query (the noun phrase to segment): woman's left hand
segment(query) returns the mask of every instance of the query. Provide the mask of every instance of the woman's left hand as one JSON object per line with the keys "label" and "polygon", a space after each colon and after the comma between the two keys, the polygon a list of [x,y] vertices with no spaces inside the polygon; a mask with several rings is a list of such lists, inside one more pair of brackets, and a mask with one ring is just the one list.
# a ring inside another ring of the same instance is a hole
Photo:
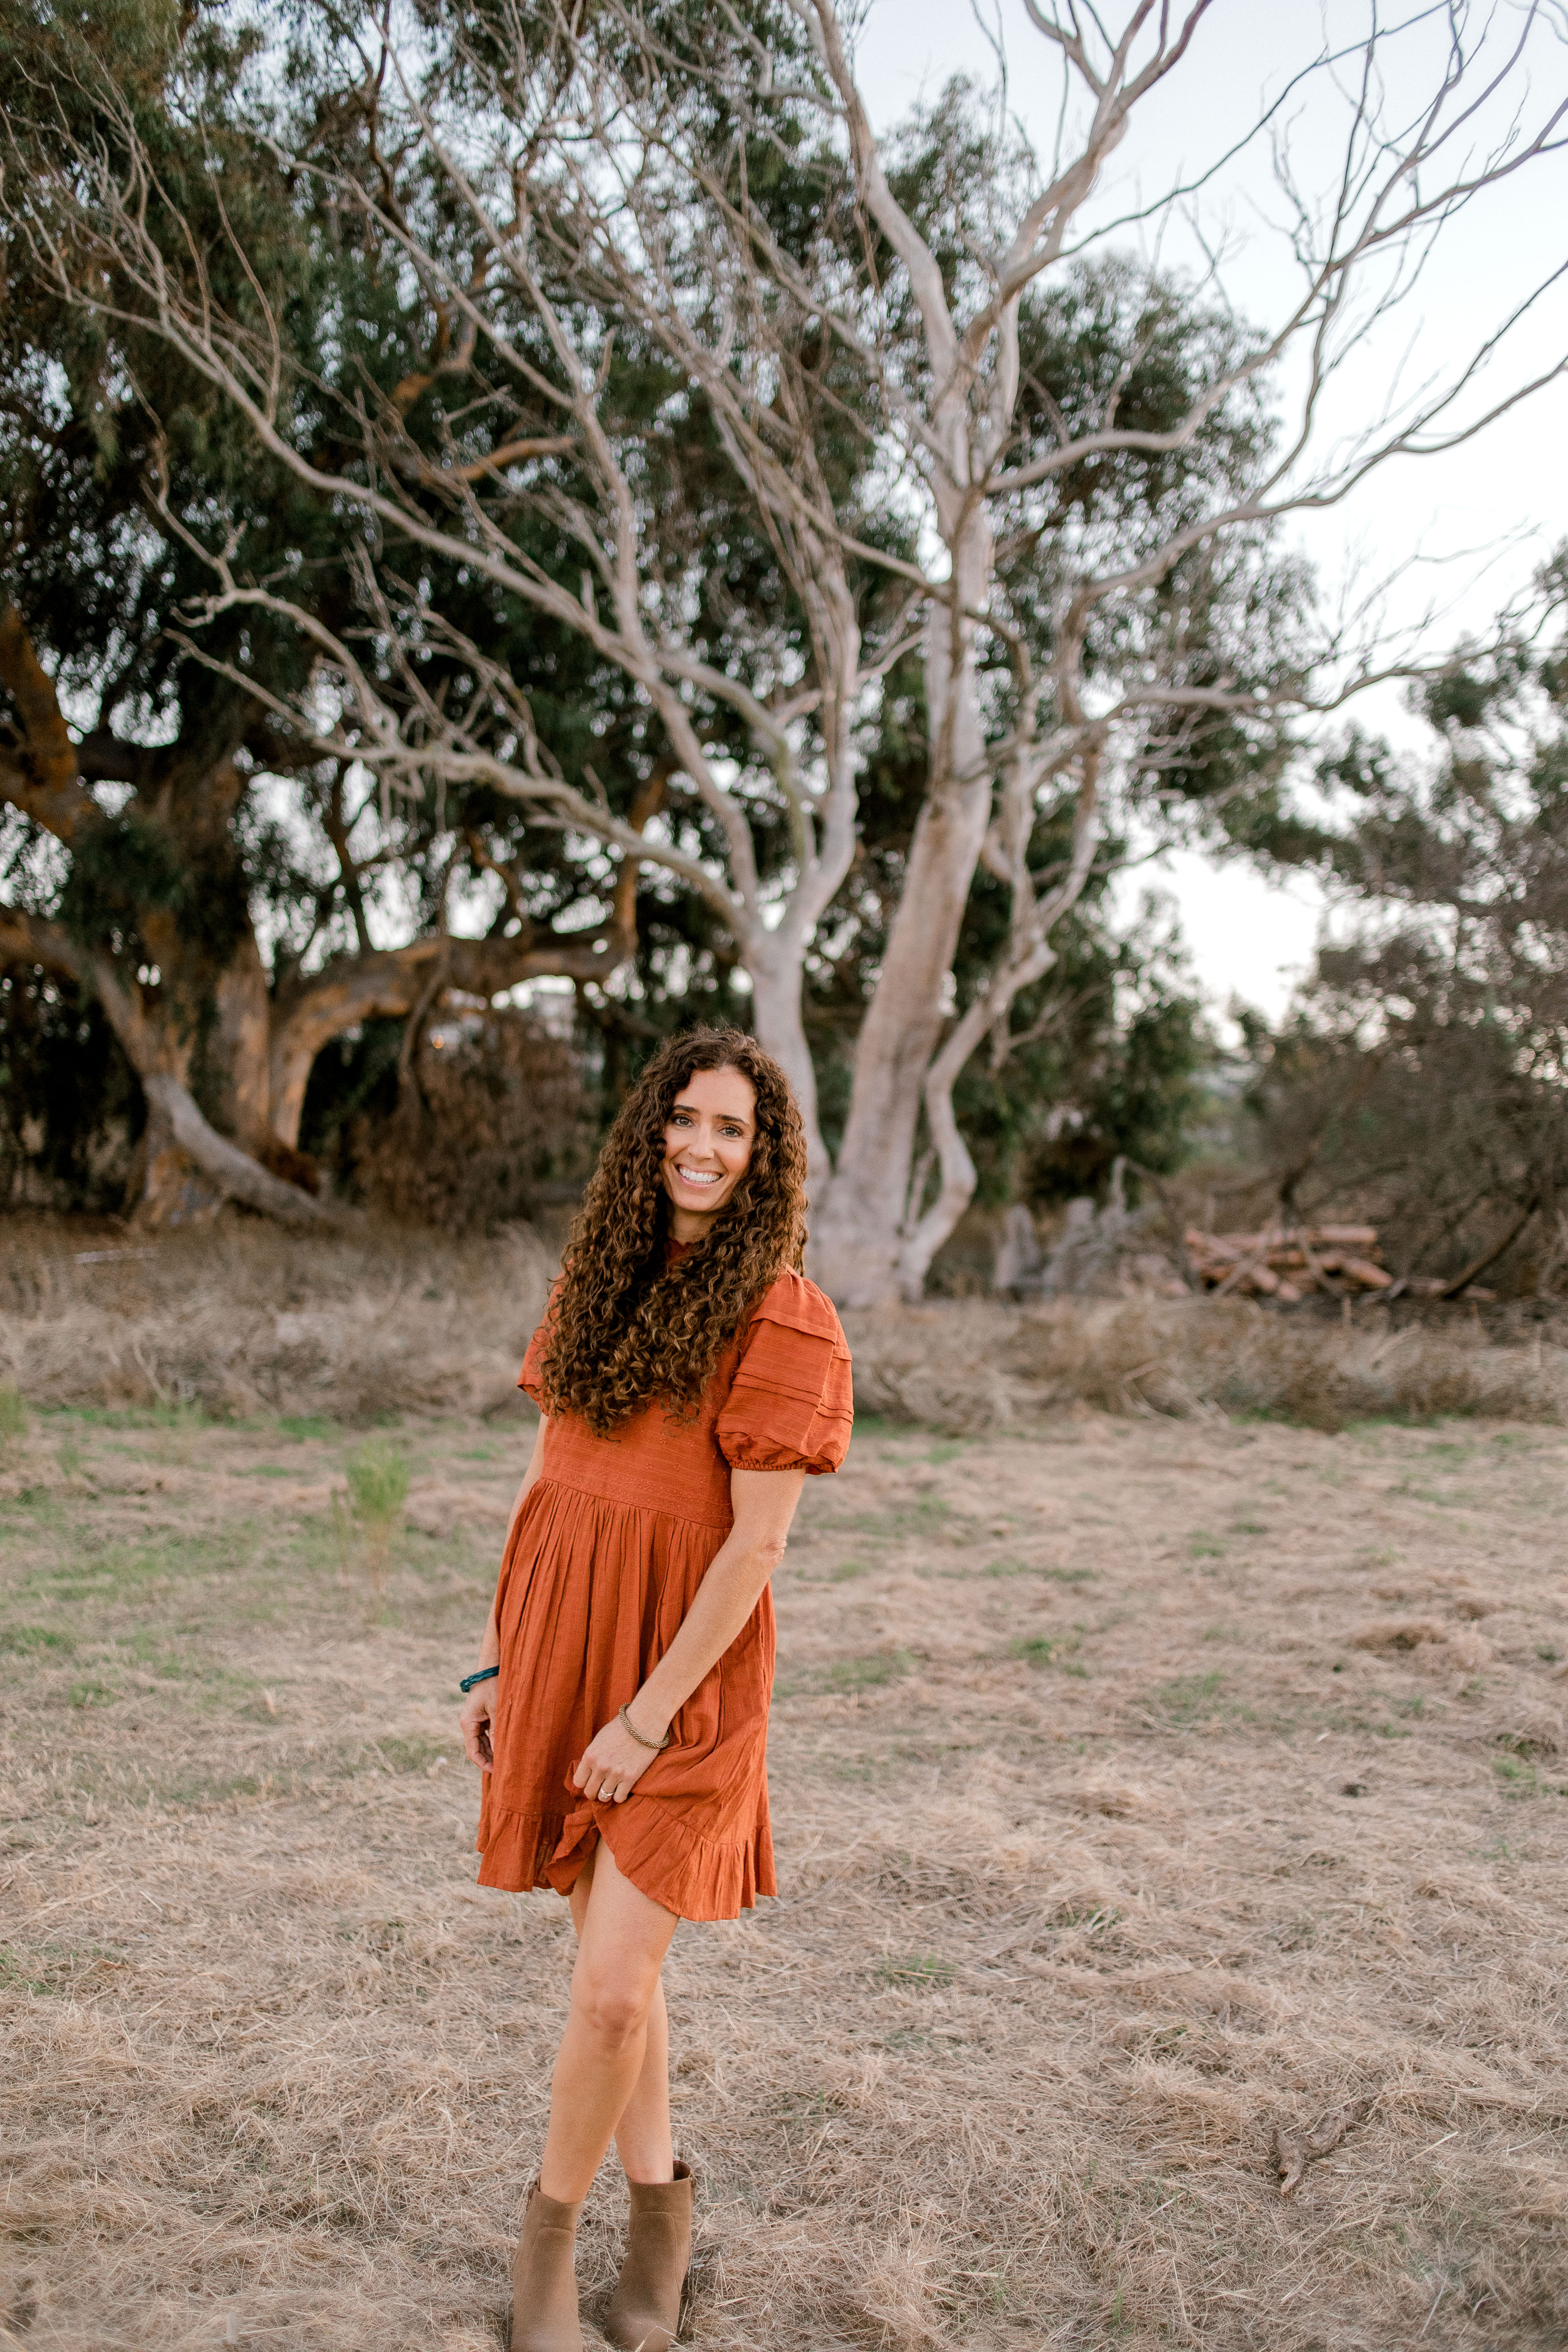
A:
{"label": "woman's left hand", "polygon": [[[617,1715],[594,1737],[572,1776],[574,1785],[591,1799],[605,1802],[623,1802],[659,1751],[633,1738]],[[662,1739],[666,1727],[660,1724],[657,1732]],[[648,1726],[650,1738],[656,1727]]]}

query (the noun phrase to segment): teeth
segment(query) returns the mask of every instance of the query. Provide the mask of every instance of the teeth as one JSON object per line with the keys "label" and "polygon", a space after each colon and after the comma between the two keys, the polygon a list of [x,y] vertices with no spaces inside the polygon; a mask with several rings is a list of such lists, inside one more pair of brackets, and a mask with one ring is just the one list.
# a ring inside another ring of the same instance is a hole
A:
{"label": "teeth", "polygon": [[721,1180],[719,1172],[700,1172],[678,1165],[676,1171],[681,1180],[689,1184],[700,1186],[714,1184]]}

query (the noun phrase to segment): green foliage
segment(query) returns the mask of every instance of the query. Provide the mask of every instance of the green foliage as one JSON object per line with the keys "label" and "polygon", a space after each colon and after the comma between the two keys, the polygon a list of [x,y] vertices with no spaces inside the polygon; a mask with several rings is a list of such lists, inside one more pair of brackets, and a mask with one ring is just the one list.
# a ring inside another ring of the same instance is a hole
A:
{"label": "green foliage", "polygon": [[19,1391],[14,1382],[0,1382],[0,1445],[26,1435],[27,1425],[26,1408]]}
{"label": "green foliage", "polygon": [[[1516,1288],[1553,1285],[1563,1260],[1557,1225],[1568,1181],[1568,731],[1559,684],[1563,653],[1516,640],[1482,657],[1462,655],[1416,698],[1435,737],[1430,757],[1405,759],[1353,732],[1322,760],[1317,778],[1342,810],[1342,828],[1315,861],[1350,892],[1360,919],[1319,954],[1312,978],[1278,1034],[1253,1029],[1256,1075],[1247,1099],[1254,1146],[1287,1208],[1313,1217],[1342,1205],[1382,1224],[1396,1275],[1453,1278],[1473,1267]],[[1560,564],[1541,578],[1547,617],[1563,606]]]}
{"label": "green foliage", "polygon": [[406,1458],[395,1445],[385,1440],[367,1440],[348,1461],[345,1470],[354,1516],[368,1536],[384,1538],[399,1524],[406,1503],[410,1474]]}

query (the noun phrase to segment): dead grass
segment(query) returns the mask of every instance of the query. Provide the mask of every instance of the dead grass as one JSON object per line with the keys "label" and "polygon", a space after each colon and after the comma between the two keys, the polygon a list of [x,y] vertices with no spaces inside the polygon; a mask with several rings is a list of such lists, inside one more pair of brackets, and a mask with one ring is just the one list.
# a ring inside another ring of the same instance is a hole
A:
{"label": "dead grass", "polygon": [[1025,1311],[991,1302],[955,1303],[852,1318],[858,1395],[869,1409],[958,1433],[979,1431],[1083,1402],[1110,1412],[1188,1418],[1268,1415],[1331,1432],[1363,1419],[1466,1417],[1558,1423],[1568,1418],[1568,1349],[1542,1332],[1500,1341],[1463,1309],[1397,1327],[1379,1306],[1363,1307],[1350,1324],[1278,1313],[1248,1301],[1140,1298],[1116,1302],[1054,1301]]}
{"label": "dead grass", "polygon": [[[1568,1444],[1541,1425],[1356,1426],[1344,1434],[1078,1409],[967,1442],[867,1423],[840,1479],[813,1484],[778,1586],[782,1643],[772,1755],[783,1900],[732,1927],[681,1929],[670,1962],[679,2137],[702,2182],[693,2352],[1199,2346],[1211,2352],[1554,2352],[1568,2334],[1568,2110],[1561,2063],[1568,1882],[1559,1524]],[[396,1433],[414,1480],[383,1600],[339,1554],[330,1511],[359,1436],[277,1412],[215,1427],[169,1407],[38,1409],[0,1467],[5,2196],[0,2337],[33,2352],[184,2352],[235,2343],[303,2352],[482,2352],[498,2342],[509,2236],[538,2147],[570,1957],[564,1906],[473,1886],[474,1792],[452,1726],[527,1432],[426,1418]],[[1274,2142],[1359,2099],[1367,2114],[1282,2197]],[[623,2197],[611,2166],[591,2205],[585,2268],[596,2292],[609,2280]],[[142,1334],[180,1329],[181,1299],[127,1287],[109,1307]],[[383,1378],[399,1362],[389,1325],[349,1305],[344,1328],[382,1338]],[[25,1385],[54,1356],[7,1331]]]}
{"label": "dead grass", "polygon": [[[0,1220],[0,1379],[39,1403],[93,1406],[139,1404],[230,1417],[264,1412],[365,1421],[388,1413],[511,1412],[517,1365],[546,1297],[553,1256],[532,1229],[519,1224],[490,1239],[458,1239],[373,1224],[350,1236],[287,1236],[256,1220],[234,1218],[215,1227],[146,1239],[113,1227],[85,1234],[79,1220]],[[988,1301],[955,1301],[850,1318],[860,1408],[954,1433],[981,1433],[1085,1403],[1112,1413],[1193,1418],[1268,1415],[1330,1431],[1361,1419],[1458,1416],[1556,1423],[1568,1419],[1568,1355],[1556,1328],[1499,1340],[1463,1309],[1397,1328],[1380,1307],[1362,1307],[1351,1325],[1272,1312],[1243,1300],[1135,1298],[1112,1301],[1058,1300],[1025,1309]]]}
{"label": "dead grass", "polygon": [[552,1261],[531,1227],[517,1225],[487,1238],[449,1239],[435,1233],[366,1224],[352,1234],[296,1235],[235,1213],[214,1226],[153,1235],[64,1219],[0,1219],[0,1373],[38,1403],[195,1407],[214,1415],[330,1413],[347,1420],[373,1419],[384,1412],[492,1411],[510,1403],[521,1356],[546,1298]]}

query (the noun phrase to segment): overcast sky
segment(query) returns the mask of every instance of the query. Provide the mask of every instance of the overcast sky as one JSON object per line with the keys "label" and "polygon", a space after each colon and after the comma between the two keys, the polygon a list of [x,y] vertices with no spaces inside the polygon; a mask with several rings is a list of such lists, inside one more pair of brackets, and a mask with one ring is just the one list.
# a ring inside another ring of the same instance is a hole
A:
{"label": "overcast sky", "polygon": [[[1317,567],[1326,595],[1399,572],[1385,602],[1390,629],[1425,629],[1434,649],[1487,624],[1568,529],[1568,385],[1561,380],[1462,448],[1445,456],[1397,460],[1369,478],[1346,504],[1294,533]],[[1346,373],[1331,423],[1347,433],[1381,407],[1393,383],[1412,388],[1464,363],[1531,287],[1568,262],[1568,157],[1527,167],[1448,226],[1417,292]],[[1082,217],[1105,224],[1216,162],[1317,50],[1324,36],[1341,47],[1359,35],[1367,13],[1361,5],[1259,5],[1259,0],[1216,0],[1182,65],[1141,110]],[[1122,903],[1130,915],[1148,882],[1161,878],[1177,900],[1194,966],[1216,1006],[1237,994],[1277,1015],[1310,956],[1322,908],[1317,888],[1302,877],[1279,888],[1237,865],[1220,870],[1185,854],[1131,877]],[[1168,218],[1159,256],[1164,265],[1201,269],[1205,242],[1222,250],[1222,275],[1235,307],[1261,324],[1274,320],[1292,298],[1292,266],[1275,226],[1282,215],[1267,142],[1256,142],[1192,202],[1193,221]],[[885,130],[961,71],[990,82],[996,56],[966,0],[873,0],[857,47],[860,80],[878,127]],[[1020,0],[979,0],[1007,50],[1009,108],[1048,156],[1062,91],[1059,74]],[[1319,80],[1284,106],[1294,166],[1314,191],[1331,184],[1343,117],[1332,89]],[[1479,404],[1558,360],[1568,346],[1568,299],[1560,286],[1530,316],[1481,383]],[[1412,101],[1430,89],[1439,64],[1440,12],[1416,3],[1412,31],[1391,58],[1392,97]],[[1568,47],[1549,19],[1538,40],[1527,103],[1539,120],[1544,92],[1568,92]],[[1415,740],[1396,693],[1384,689],[1363,707],[1367,724]],[[1517,33],[1524,8],[1503,0],[1493,24]],[[1119,241],[1152,254],[1152,231],[1128,229]],[[1112,0],[1101,18],[1120,27],[1125,10]]]}

